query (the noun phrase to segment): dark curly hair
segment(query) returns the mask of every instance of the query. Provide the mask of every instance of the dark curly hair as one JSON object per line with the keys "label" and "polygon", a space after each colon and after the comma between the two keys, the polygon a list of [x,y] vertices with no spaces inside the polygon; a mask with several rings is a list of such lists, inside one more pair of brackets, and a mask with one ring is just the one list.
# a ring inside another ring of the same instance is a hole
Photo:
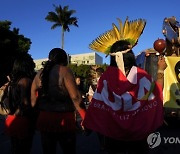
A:
{"label": "dark curly hair", "polygon": [[49,78],[49,73],[50,71],[53,67],[54,66],[58,64],[59,65],[67,66],[68,62],[68,58],[66,53],[63,49],[59,48],[53,48],[49,53],[48,59],[49,59],[44,65],[44,67],[41,74],[42,91],[45,94],[47,94],[48,90]]}
{"label": "dark curly hair", "polygon": [[[132,66],[136,66],[136,63],[135,56],[132,50],[128,51],[128,52],[123,54],[124,65],[125,69],[130,69]],[[116,42],[111,46],[110,51],[112,53],[119,51],[123,51],[127,49],[129,49],[129,47],[130,43],[126,40],[121,40]],[[115,56],[111,56],[110,59],[110,66],[114,66],[117,67],[117,64],[115,60]]]}
{"label": "dark curly hair", "polygon": [[102,74],[103,72],[104,74],[104,69],[100,67],[99,66],[96,70],[97,75],[100,77]]}
{"label": "dark curly hair", "polygon": [[12,82],[15,82],[20,79],[20,78],[27,77],[31,79],[33,79],[35,75],[35,64],[33,60],[33,59],[30,54],[26,53],[20,53],[20,55],[19,53],[15,59],[12,70],[10,77]]}

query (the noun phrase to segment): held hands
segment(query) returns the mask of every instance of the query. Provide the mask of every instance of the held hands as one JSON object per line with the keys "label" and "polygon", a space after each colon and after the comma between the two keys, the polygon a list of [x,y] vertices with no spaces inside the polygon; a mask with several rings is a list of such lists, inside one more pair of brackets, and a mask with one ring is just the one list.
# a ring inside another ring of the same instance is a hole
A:
{"label": "held hands", "polygon": [[82,119],[81,123],[80,123],[83,134],[83,135],[88,136],[92,133],[92,130],[89,129],[84,126],[83,123],[85,117],[86,111],[84,109],[80,109],[82,110],[79,110],[79,113]]}
{"label": "held hands", "polygon": [[83,121],[81,122],[82,132],[83,130],[83,135],[87,136],[91,135],[92,132],[93,131],[83,126]]}

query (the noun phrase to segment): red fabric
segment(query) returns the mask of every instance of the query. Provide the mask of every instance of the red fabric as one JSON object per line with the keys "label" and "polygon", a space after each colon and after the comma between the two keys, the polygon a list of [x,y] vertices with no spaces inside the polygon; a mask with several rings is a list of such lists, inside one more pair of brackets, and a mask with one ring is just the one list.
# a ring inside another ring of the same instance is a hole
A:
{"label": "red fabric", "polygon": [[24,138],[29,136],[31,131],[33,130],[30,130],[30,122],[28,118],[26,117],[12,115],[8,115],[5,122],[5,131],[7,135],[16,137],[20,138]]}
{"label": "red fabric", "polygon": [[86,110],[84,109],[82,109],[78,111],[82,119],[83,121],[86,113]]}
{"label": "red fabric", "polygon": [[75,123],[75,113],[73,112],[62,113],[54,112],[41,111],[38,118],[37,123],[37,129],[41,131],[56,132],[74,131],[75,131],[76,128]]}
{"label": "red fabric", "polygon": [[[117,68],[113,67],[108,67],[101,77],[98,83],[97,90],[94,94],[92,101],[88,108],[83,124],[85,127],[91,129],[100,133],[106,136],[119,140],[139,140],[147,137],[147,135],[155,130],[162,125],[163,121],[163,108],[162,93],[162,89],[159,85],[155,84],[155,87],[152,93],[149,97],[149,100],[140,100],[149,90],[152,82],[151,77],[143,70],[137,67],[133,67],[130,72],[128,77],[125,77],[121,71]],[[135,80],[137,82],[131,82]]]}

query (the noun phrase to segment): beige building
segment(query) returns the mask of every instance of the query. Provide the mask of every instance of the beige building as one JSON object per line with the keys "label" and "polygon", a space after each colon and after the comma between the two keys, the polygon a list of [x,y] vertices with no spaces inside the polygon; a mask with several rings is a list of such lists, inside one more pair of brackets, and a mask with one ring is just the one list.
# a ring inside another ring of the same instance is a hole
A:
{"label": "beige building", "polygon": [[72,55],[70,57],[70,62],[71,64],[75,64],[80,65],[80,64],[91,65],[99,65],[103,64],[103,58],[95,52],[91,52],[91,53],[78,54]]}
{"label": "beige building", "polygon": [[48,60],[48,58],[43,58],[45,59],[38,59],[34,60],[34,61],[36,65],[35,69],[36,71],[42,68],[43,64],[42,66],[43,62],[44,62]]}
{"label": "beige building", "polygon": [[[69,58],[71,64],[75,64],[80,65],[80,64],[89,65],[99,65],[103,64],[103,58],[101,56],[94,52],[90,53],[78,54],[70,55]],[[42,68],[42,63],[48,60],[48,58],[43,58],[45,59],[40,59],[34,60],[34,61],[36,65],[35,69],[36,71]]]}

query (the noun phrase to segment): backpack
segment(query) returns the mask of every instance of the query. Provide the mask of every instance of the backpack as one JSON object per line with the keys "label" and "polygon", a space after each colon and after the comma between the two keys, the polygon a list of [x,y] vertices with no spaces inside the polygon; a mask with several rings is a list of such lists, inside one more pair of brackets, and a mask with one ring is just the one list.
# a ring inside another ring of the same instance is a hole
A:
{"label": "backpack", "polygon": [[9,96],[10,82],[8,82],[4,84],[0,89],[0,114],[3,115],[8,115],[10,111],[9,108],[9,97],[8,99]]}

